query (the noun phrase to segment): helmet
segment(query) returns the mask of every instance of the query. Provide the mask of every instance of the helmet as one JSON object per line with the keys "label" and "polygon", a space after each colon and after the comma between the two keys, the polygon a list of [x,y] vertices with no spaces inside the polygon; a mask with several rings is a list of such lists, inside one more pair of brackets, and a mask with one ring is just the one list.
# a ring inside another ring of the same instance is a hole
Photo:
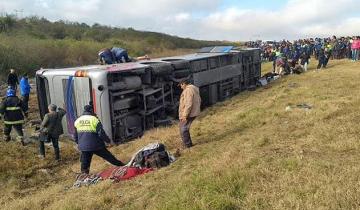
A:
{"label": "helmet", "polygon": [[15,96],[16,95],[16,91],[13,89],[8,89],[6,93],[7,98],[8,97]]}

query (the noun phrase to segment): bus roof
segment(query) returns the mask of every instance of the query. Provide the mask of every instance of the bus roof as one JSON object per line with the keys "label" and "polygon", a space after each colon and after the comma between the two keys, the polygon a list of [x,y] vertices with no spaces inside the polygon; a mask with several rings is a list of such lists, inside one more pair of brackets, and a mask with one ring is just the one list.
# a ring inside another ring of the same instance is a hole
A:
{"label": "bus roof", "polygon": [[147,68],[150,66],[145,63],[158,62],[164,62],[174,60],[185,60],[192,61],[224,55],[227,55],[232,53],[242,51],[253,50],[256,48],[245,48],[241,49],[232,47],[229,52],[210,52],[189,54],[177,56],[159,58],[134,62],[126,63],[115,64],[105,65],[92,65],[77,67],[64,68],[46,69],[41,69],[36,72],[36,74],[43,75],[41,74],[52,75],[50,74],[58,75],[60,71],[62,75],[74,75],[78,71],[85,71],[89,73],[93,72],[97,74],[103,72],[105,73],[110,72],[124,72],[141,69]]}
{"label": "bus roof", "polygon": [[73,75],[78,71],[85,71],[90,73],[94,72],[98,73],[103,72],[105,73],[110,72],[123,72],[146,68],[149,66],[136,62],[132,62],[130,63],[113,64],[107,65],[93,65],[77,67],[64,68],[52,69],[41,69],[37,71],[37,74],[59,74],[60,71],[63,75]]}
{"label": "bus roof", "polygon": [[189,61],[198,60],[206,58],[219,56],[224,55],[230,54],[228,53],[193,53],[195,54],[190,54],[177,56],[167,57],[156,59],[153,60],[156,61],[164,61],[168,60],[177,59],[182,60],[180,59],[185,59]]}

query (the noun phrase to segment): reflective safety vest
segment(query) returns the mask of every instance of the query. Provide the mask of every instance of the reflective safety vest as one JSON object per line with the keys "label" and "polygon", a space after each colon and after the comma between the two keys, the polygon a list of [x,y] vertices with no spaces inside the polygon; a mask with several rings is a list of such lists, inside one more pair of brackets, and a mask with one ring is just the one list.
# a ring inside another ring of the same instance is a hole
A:
{"label": "reflective safety vest", "polygon": [[91,133],[96,133],[96,128],[99,122],[100,122],[98,118],[94,116],[88,115],[83,115],[75,121],[75,128],[76,128],[78,133],[88,132]]}
{"label": "reflective safety vest", "polygon": [[78,147],[80,151],[96,151],[104,148],[105,144],[103,140],[99,135],[100,129],[103,129],[98,125],[101,125],[99,119],[96,117],[91,115],[85,114],[80,117],[75,121],[74,125],[76,129]]}
{"label": "reflective safety vest", "polygon": [[4,124],[10,125],[14,125],[23,124],[24,122],[24,117],[23,112],[27,111],[24,105],[21,100],[18,97],[14,96],[13,96],[5,98],[1,103],[0,108],[0,115],[5,115],[3,116],[4,120]]}

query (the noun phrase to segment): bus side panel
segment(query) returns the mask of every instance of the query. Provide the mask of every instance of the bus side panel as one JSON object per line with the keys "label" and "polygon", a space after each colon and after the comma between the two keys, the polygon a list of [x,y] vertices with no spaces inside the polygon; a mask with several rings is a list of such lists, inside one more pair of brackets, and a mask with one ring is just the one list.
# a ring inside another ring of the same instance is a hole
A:
{"label": "bus side panel", "polygon": [[97,75],[90,75],[92,91],[91,89],[91,97],[93,102],[96,109],[96,114],[98,118],[99,118],[108,137],[114,141],[113,137],[112,124],[110,105],[109,95],[109,91],[107,79],[107,75],[105,74],[101,74]]}
{"label": "bus side panel", "polygon": [[63,126],[64,134],[67,135],[73,135],[74,133],[74,121],[76,120],[77,116],[77,112],[75,96],[74,81],[72,76],[54,76],[51,78],[52,84],[49,89],[50,89],[50,103],[57,105],[59,107],[65,108],[67,112],[65,117],[64,117],[62,122]]}

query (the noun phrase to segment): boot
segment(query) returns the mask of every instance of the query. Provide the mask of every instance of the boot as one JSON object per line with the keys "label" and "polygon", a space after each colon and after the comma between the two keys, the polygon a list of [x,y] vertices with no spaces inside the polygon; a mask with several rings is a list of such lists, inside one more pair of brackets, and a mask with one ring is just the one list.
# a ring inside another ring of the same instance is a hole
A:
{"label": "boot", "polygon": [[11,140],[11,137],[6,135],[4,139],[7,143],[8,142]]}
{"label": "boot", "polygon": [[23,136],[19,136],[18,138],[20,141],[22,145],[22,146],[26,146],[26,142],[24,141],[24,137]]}
{"label": "boot", "polygon": [[59,162],[60,160],[60,153],[59,149],[55,149],[55,160]]}
{"label": "boot", "polygon": [[84,174],[89,174],[90,169],[89,168],[87,169],[81,169],[81,173]]}

